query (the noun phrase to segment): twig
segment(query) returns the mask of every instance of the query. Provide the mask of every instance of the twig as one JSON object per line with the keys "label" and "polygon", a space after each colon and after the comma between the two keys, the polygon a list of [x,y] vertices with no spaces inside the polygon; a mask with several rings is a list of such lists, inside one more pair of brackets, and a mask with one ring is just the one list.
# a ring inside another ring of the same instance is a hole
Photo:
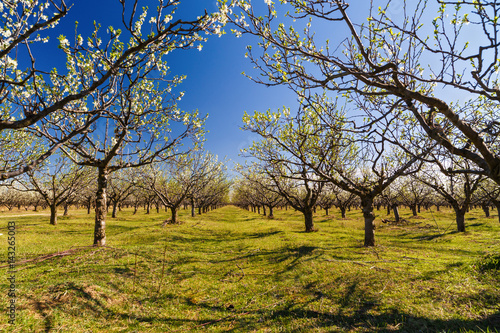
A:
{"label": "twig", "polygon": [[134,293],[136,289],[135,280],[136,282],[137,266],[137,253],[135,253],[135,259],[134,272],[133,287],[133,291]]}
{"label": "twig", "polygon": [[[25,260],[16,262],[13,264],[17,266],[26,263],[34,262],[38,263],[52,258],[59,257],[67,256],[73,254],[86,248],[88,247],[82,247],[80,248],[76,248],[54,253],[44,255],[30,259]],[[5,265],[0,266],[0,268],[8,267],[11,265],[9,264]],[[88,246],[91,247],[93,246]]]}
{"label": "twig", "polygon": [[161,273],[160,280],[158,287],[158,294],[160,294],[162,283],[163,285],[164,272],[165,268],[166,254],[167,249],[167,245],[165,245],[164,250],[163,256],[162,269]]}

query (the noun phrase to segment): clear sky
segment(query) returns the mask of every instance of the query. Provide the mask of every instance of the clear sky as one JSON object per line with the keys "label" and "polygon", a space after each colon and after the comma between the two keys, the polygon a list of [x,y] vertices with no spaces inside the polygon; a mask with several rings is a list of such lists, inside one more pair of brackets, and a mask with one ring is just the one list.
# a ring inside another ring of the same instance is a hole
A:
{"label": "clear sky", "polygon": [[[243,113],[278,108],[284,106],[293,107],[297,105],[295,95],[285,87],[266,87],[253,82],[240,73],[244,72],[253,75],[259,74],[253,69],[249,60],[245,58],[246,46],[257,42],[256,38],[250,39],[245,36],[237,39],[228,29],[227,34],[221,37],[210,36],[202,50],[178,50],[169,54],[167,60],[170,66],[172,75],[187,75],[187,79],[181,84],[180,89],[186,93],[179,105],[184,110],[198,109],[201,115],[210,114],[205,126],[209,132],[206,137],[206,149],[222,158],[226,156],[237,163],[244,160],[238,156],[240,149],[249,146],[254,139],[259,139],[255,135],[241,130]],[[86,38],[95,21],[102,24],[103,31],[111,24],[118,28],[121,18],[121,14],[118,0],[65,0],[73,5],[69,14],[52,33],[51,41],[43,46],[47,52],[40,53],[36,61],[51,67],[60,55],[60,67],[64,62],[64,57],[61,51],[57,49],[58,42],[56,37],[64,33],[70,41],[74,38],[74,22],[79,20],[79,32]],[[179,7],[178,17],[185,19],[193,19],[202,14],[205,8],[208,12],[217,11],[216,0],[183,0]],[[353,2],[351,12],[357,22],[365,22],[369,2]],[[326,35],[334,34],[337,38],[342,31],[332,31],[330,27],[317,27],[317,32]],[[391,9],[395,17],[402,14],[402,9],[395,4]],[[155,0],[141,0],[139,5],[148,4],[154,9]],[[252,0],[253,5],[264,7],[264,0]]]}
{"label": "clear sky", "polygon": [[[181,109],[188,110],[198,109],[201,115],[210,114],[205,126],[209,132],[206,136],[206,149],[222,158],[226,156],[234,162],[244,160],[238,156],[239,150],[248,146],[257,137],[240,129],[244,112],[264,111],[270,108],[275,109],[284,105],[291,106],[295,101],[295,95],[283,87],[266,87],[255,83],[240,73],[244,72],[256,74],[249,60],[244,57],[247,45],[257,42],[243,37],[238,39],[229,31],[222,37],[210,36],[202,50],[178,50],[168,55],[167,59],[173,75],[187,75],[186,79],[179,87],[185,94],[179,105]],[[64,34],[70,41],[74,40],[75,30],[74,22],[79,21],[78,32],[85,38],[90,33],[94,20],[102,25],[103,32],[111,24],[118,28],[121,18],[121,13],[117,0],[66,0],[72,7],[69,13],[57,27],[50,32],[51,37],[49,43],[43,44],[44,52],[39,52],[36,60],[38,65],[51,68],[56,61],[59,66],[64,66],[64,55],[57,47],[58,43],[57,36]],[[193,19],[202,14],[205,8],[209,13],[217,10],[216,0],[186,0],[181,2],[177,16],[184,19]],[[154,8],[155,0],[139,1],[140,4],[151,3],[150,8]]]}

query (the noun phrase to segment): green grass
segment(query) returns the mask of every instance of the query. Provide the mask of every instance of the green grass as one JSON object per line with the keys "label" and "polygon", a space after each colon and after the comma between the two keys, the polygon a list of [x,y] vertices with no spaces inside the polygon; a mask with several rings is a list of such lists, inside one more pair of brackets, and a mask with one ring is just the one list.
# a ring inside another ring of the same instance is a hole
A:
{"label": "green grass", "polygon": [[[467,233],[456,233],[452,211],[444,209],[439,212],[423,212],[420,219],[409,219],[410,212],[402,208],[401,215],[413,223],[409,225],[390,226],[380,222],[386,211],[377,211],[376,248],[363,248],[363,224],[361,211],[348,212],[348,219],[339,219],[340,214],[334,210],[333,216],[325,217],[323,210],[314,215],[318,232],[305,233],[301,215],[293,210],[276,210],[274,220],[229,206],[192,218],[187,211],[180,211],[181,225],[160,226],[169,213],[133,214],[131,210],[121,211],[116,219],[107,218],[107,248],[81,248],[69,255],[56,257],[44,261],[19,264],[16,275],[17,301],[16,325],[9,325],[5,314],[0,317],[0,332],[19,332],[264,332],[498,332],[500,325],[500,226],[497,217],[484,218],[481,210],[474,210],[466,215]],[[50,226],[45,215],[18,216],[26,213],[18,211],[0,213],[0,248],[7,253],[6,227],[8,221],[17,221],[16,252],[17,262],[92,244],[93,216],[82,210],[73,210],[68,217],[59,216],[58,226]],[[7,282],[5,278],[0,281],[0,309],[8,306]],[[7,268],[1,268],[3,276],[7,277]],[[6,254],[0,264],[6,265]]]}

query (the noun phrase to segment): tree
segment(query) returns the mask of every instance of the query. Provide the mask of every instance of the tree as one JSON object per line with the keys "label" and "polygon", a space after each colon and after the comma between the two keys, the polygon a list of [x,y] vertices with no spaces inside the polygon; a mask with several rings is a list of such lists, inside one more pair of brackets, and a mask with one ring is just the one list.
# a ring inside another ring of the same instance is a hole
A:
{"label": "tree", "polygon": [[109,186],[109,190],[108,194],[109,198],[109,202],[112,206],[112,218],[117,218],[117,210],[118,206],[130,196],[133,192],[133,187],[137,185],[134,182],[134,178],[139,175],[131,172],[127,172],[124,170],[119,170],[110,175],[108,186]]}
{"label": "tree", "polygon": [[[190,160],[188,164],[188,171],[191,176],[192,182],[187,198],[189,200],[191,207],[191,216],[195,217],[195,206],[197,203],[199,208],[208,197],[217,197],[221,188],[217,186],[226,187],[221,184],[226,181],[226,160],[219,161],[217,155],[200,150],[198,151],[194,151],[190,156]],[[206,190],[210,188],[215,191],[211,193]]]}
{"label": "tree", "polygon": [[214,187],[217,183],[217,176],[224,170],[222,163],[217,162],[217,156],[210,154],[203,154],[195,151],[189,154],[179,156],[167,162],[150,167],[144,174],[145,183],[148,188],[153,190],[165,207],[168,207],[171,211],[171,223],[177,223],[177,211],[187,197],[194,194],[200,194],[200,189],[210,188],[214,194]]}
{"label": "tree", "polygon": [[74,165],[69,159],[63,156],[59,156],[51,161],[46,161],[43,166],[39,166],[34,170],[30,170],[24,175],[17,178],[14,184],[19,190],[24,191],[36,192],[40,194],[50,209],[50,224],[57,225],[57,207],[65,203],[89,185],[90,181],[90,176],[89,169],[81,166]]}
{"label": "tree", "polygon": [[[278,143],[273,141],[270,136],[258,132],[256,122],[251,124],[248,118],[245,128],[250,128],[259,134],[264,138],[260,141],[254,141],[252,146],[243,150],[244,155],[257,159],[250,165],[238,166],[238,170],[248,170],[248,174],[254,174],[263,175],[265,181],[258,183],[268,191],[276,193],[282,196],[285,201],[304,215],[305,231],[310,232],[315,231],[313,219],[313,210],[322,192],[325,182],[318,178],[312,169],[298,158],[285,149]],[[261,114],[256,114],[255,118],[261,120]],[[290,137],[289,140],[295,140],[297,137]],[[279,137],[285,137],[285,134]]]}
{"label": "tree", "polygon": [[[87,131],[100,116],[101,110],[112,104],[119,91],[119,82],[123,82],[123,76],[142,64],[155,63],[167,53],[177,49],[187,49],[204,40],[199,32],[220,30],[220,25],[216,21],[218,16],[205,14],[193,20],[173,20],[179,2],[158,0],[156,8],[151,15],[145,6],[141,13],[137,9],[139,1],[116,1],[121,8],[122,27],[108,27],[108,33],[105,37],[97,23],[91,35],[86,38],[78,33],[72,46],[65,36],[59,36],[59,47],[67,59],[66,69],[61,68],[56,61],[53,68],[42,68],[36,65],[36,59],[46,50],[32,45],[47,42],[48,31],[56,25],[68,14],[69,8],[64,0],[29,1],[13,0],[2,2],[0,16],[2,27],[0,50],[0,100],[2,104],[0,124],[0,179],[4,180],[31,170],[52,154],[66,142]],[[149,74],[160,75],[167,70],[160,61],[159,66],[150,66]],[[50,141],[41,141],[40,136],[48,135]],[[145,21],[149,14],[149,26]],[[129,42],[121,41],[124,36]],[[23,71],[22,66],[28,66]]]}
{"label": "tree", "polygon": [[[252,117],[244,115],[245,129],[258,134],[264,138],[260,145],[252,149],[252,153],[272,168],[276,165],[285,168],[296,167],[306,169],[308,173],[314,173],[316,181],[332,183],[342,189],[359,197],[365,222],[365,246],[375,246],[373,205],[376,198],[399,177],[417,172],[423,162],[418,162],[433,146],[423,144],[417,157],[400,150],[376,130],[366,131],[362,125],[360,130],[358,124],[347,120],[335,102],[330,102],[323,96],[316,96],[301,99],[302,105],[294,116],[290,116],[290,110],[285,108],[276,112],[255,113]],[[393,130],[397,135],[398,119],[390,118],[382,130],[386,132]]]}
{"label": "tree", "polygon": [[[455,157],[454,165],[452,164],[449,168],[443,169],[429,168],[425,169],[417,176],[420,181],[435,190],[454,210],[456,218],[457,232],[465,232],[465,213],[469,210],[470,206],[473,202],[473,195],[477,190],[484,176],[465,173],[452,173],[453,169],[457,167],[459,168],[463,167],[470,168],[468,160],[458,161]],[[457,164],[462,161],[462,165]]]}
{"label": "tree", "polygon": [[269,178],[264,175],[252,173],[248,169],[240,167],[238,171],[247,181],[247,185],[252,194],[253,202],[259,206],[263,206],[264,210],[264,216],[266,216],[266,212],[265,207],[269,208],[268,218],[274,218],[274,214],[273,210],[276,206],[280,205],[283,201],[282,195],[278,191],[268,189],[273,187],[272,182]]}
{"label": "tree", "polygon": [[[391,8],[397,4],[389,0],[377,10],[373,5],[366,14],[367,21],[354,23],[349,14],[352,8],[344,0],[290,0],[276,6],[269,0],[267,12],[261,14],[247,1],[234,1],[220,4],[221,10],[236,27],[236,33],[254,35],[261,39],[259,56],[250,47],[247,55],[263,77],[254,80],[267,85],[286,85],[299,94],[311,89],[343,94],[361,104],[367,104],[366,109],[377,108],[381,100],[388,106],[380,117],[374,118],[373,123],[392,115],[406,116],[408,130],[416,123],[425,135],[450,153],[473,162],[474,168],[466,170],[454,170],[460,173],[480,173],[500,184],[500,156],[495,153],[499,148],[500,123],[497,116],[500,93],[498,82],[500,23],[496,14],[500,8],[496,1],[439,1],[437,11],[424,0],[398,2],[404,16],[390,17]],[[336,34],[327,37],[313,33],[315,26],[321,24],[321,31],[330,31]],[[462,95],[463,103],[456,103],[449,98],[450,92]],[[472,34],[476,37],[473,42],[467,36]],[[406,143],[396,142],[404,149]],[[293,26],[303,26],[303,32]],[[277,16],[284,12],[284,19]],[[285,28],[285,22],[293,24]]]}
{"label": "tree", "polygon": [[395,185],[395,189],[398,199],[405,205],[409,207],[412,211],[412,215],[416,217],[420,211],[421,206],[429,195],[431,191],[428,186],[425,186],[414,177],[403,178],[402,181]]}

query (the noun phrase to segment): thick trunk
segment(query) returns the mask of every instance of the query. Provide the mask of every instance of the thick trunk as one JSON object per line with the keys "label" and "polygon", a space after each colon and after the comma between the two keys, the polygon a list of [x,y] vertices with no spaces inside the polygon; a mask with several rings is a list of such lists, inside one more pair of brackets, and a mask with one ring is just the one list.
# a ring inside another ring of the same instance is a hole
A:
{"label": "thick trunk", "polygon": [[149,201],[146,206],[146,214],[150,214],[150,207],[151,205]]}
{"label": "thick trunk", "polygon": [[483,204],[481,206],[485,214],[485,217],[490,217],[490,211],[489,204],[487,203]]}
{"label": "thick trunk", "polygon": [[98,168],[98,180],[96,196],[95,218],[94,241],[93,246],[105,246],[106,244],[105,222],[107,213],[106,209],[107,207],[107,184],[108,172],[103,168]]}
{"label": "thick trunk", "polygon": [[390,215],[391,213],[391,206],[389,205],[387,205],[386,209],[387,207],[387,215]]}
{"label": "thick trunk", "polygon": [[[257,211],[260,216],[260,206],[257,206]],[[255,214],[255,210],[254,208],[254,212]]]}
{"label": "thick trunk", "polygon": [[374,225],[374,221],[375,217],[373,211],[373,199],[371,198],[362,197],[361,200],[363,216],[365,221],[365,233],[364,246],[367,247],[375,246]]}
{"label": "thick trunk", "polygon": [[329,209],[327,206],[325,209],[325,215],[328,216],[329,214]]}
{"label": "thick trunk", "polygon": [[421,213],[421,206],[419,203],[417,206],[417,212],[420,213]]}
{"label": "thick trunk", "polygon": [[398,206],[399,205],[394,204],[392,206],[393,213],[394,211],[395,221],[397,223],[399,223],[400,219],[399,211]]}
{"label": "thick trunk", "polygon": [[498,219],[500,223],[500,200],[492,200],[492,202],[495,206],[497,209],[498,215]]}
{"label": "thick trunk", "polygon": [[341,212],[341,216],[344,220],[346,217],[346,207],[341,206],[340,208]]}
{"label": "thick trunk", "polygon": [[194,199],[191,199],[191,216],[194,217],[195,217],[195,206]]}
{"label": "thick trunk", "polygon": [[266,208],[263,204],[262,209],[263,207],[263,216],[267,216],[266,209]]}
{"label": "thick trunk", "polygon": [[457,207],[453,207],[455,211],[456,217],[457,231],[460,232],[465,232],[465,216],[466,208],[464,209],[460,209]]}
{"label": "thick trunk", "polygon": [[313,210],[309,208],[310,209],[305,209],[303,212],[305,220],[305,231],[308,232],[312,232],[314,231],[313,214]]}
{"label": "thick trunk", "polygon": [[172,224],[176,224],[177,222],[177,207],[170,207],[171,213],[171,222]]}
{"label": "thick trunk", "polygon": [[267,217],[272,218],[274,218],[273,211],[273,207],[271,206],[269,206],[269,216]]}
{"label": "thick trunk", "polygon": [[115,201],[111,204],[113,205],[112,214],[112,218],[116,218],[117,214],[116,216],[117,210],[117,203],[118,205],[117,201]]}
{"label": "thick trunk", "polygon": [[413,216],[417,216],[418,215],[417,210],[417,206],[415,205],[410,205],[410,207],[412,211]]}
{"label": "thick trunk", "polygon": [[138,205],[136,205],[138,204],[134,205],[134,210],[133,215],[135,215],[137,213],[138,209]]}
{"label": "thick trunk", "polygon": [[50,224],[52,225],[56,225],[57,223],[57,206],[55,204],[51,204],[53,205],[50,205],[50,214],[51,212],[50,219]]}
{"label": "thick trunk", "polygon": [[66,202],[64,205],[64,209],[63,216],[68,216],[68,208],[69,206]]}

